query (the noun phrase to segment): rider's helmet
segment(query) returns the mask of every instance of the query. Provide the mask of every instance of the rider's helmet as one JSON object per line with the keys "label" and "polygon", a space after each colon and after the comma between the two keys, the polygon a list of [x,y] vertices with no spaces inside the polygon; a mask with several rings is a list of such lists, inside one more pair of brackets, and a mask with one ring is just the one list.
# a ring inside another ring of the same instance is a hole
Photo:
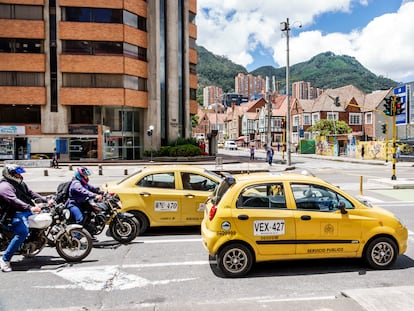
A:
{"label": "rider's helmet", "polygon": [[26,172],[24,168],[15,164],[5,164],[2,171],[2,174],[5,179],[10,181],[19,183],[19,184],[23,181],[23,177],[21,174]]}
{"label": "rider's helmet", "polygon": [[87,184],[89,181],[89,177],[91,174],[91,173],[88,168],[84,167],[80,167],[76,169],[74,174],[75,178],[81,182],[83,184]]}

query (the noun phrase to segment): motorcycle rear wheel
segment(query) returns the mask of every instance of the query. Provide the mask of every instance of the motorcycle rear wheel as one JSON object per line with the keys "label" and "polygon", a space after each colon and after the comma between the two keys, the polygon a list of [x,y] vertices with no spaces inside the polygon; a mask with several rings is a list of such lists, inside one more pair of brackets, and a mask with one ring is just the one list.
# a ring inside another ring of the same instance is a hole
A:
{"label": "motorcycle rear wheel", "polygon": [[110,224],[109,229],[110,235],[117,241],[121,243],[128,243],[135,239],[139,231],[139,224],[137,220],[133,217],[120,217],[118,216],[113,219]]}
{"label": "motorcycle rear wheel", "polygon": [[74,228],[67,234],[62,234],[56,242],[56,249],[59,255],[64,259],[69,262],[77,262],[82,260],[88,256],[92,249],[93,245],[92,237],[86,229],[82,228]]}

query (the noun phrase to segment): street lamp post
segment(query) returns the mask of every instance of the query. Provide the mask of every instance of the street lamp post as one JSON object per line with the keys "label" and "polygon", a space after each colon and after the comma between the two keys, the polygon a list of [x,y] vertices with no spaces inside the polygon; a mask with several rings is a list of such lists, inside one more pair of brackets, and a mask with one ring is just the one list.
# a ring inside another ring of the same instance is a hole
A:
{"label": "street lamp post", "polygon": [[[286,32],[287,51],[286,56],[286,91],[287,101],[286,124],[286,136],[287,158],[287,165],[290,166],[291,164],[291,121],[290,104],[289,81],[289,72],[290,68],[289,61],[289,42],[290,30],[291,30],[289,22],[289,17],[288,19],[287,17],[286,22],[281,22],[280,24],[280,28],[282,32]],[[300,29],[302,26],[300,23],[298,26]]]}

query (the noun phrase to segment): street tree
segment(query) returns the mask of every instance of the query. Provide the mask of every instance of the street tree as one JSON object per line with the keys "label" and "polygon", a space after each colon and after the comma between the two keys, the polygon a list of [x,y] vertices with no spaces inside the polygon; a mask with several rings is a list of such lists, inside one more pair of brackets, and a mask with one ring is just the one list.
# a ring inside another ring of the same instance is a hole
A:
{"label": "street tree", "polygon": [[319,135],[323,136],[332,135],[344,134],[348,134],[352,132],[352,130],[346,122],[342,121],[337,121],[330,119],[322,119],[308,129],[309,132],[319,132]]}

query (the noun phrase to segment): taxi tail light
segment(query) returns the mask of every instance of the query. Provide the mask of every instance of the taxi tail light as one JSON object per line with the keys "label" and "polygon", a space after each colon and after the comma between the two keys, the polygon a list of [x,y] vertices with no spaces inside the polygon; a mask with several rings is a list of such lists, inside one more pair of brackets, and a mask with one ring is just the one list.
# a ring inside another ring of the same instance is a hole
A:
{"label": "taxi tail light", "polygon": [[215,216],[217,209],[216,205],[212,205],[212,206],[209,212],[209,220],[212,221]]}

